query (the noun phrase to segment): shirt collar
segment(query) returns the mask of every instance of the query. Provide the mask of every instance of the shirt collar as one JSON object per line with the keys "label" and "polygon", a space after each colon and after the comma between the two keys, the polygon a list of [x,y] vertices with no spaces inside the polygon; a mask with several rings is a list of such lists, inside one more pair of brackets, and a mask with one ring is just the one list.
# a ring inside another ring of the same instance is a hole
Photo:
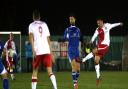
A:
{"label": "shirt collar", "polygon": [[71,25],[70,27],[77,27],[75,25]]}

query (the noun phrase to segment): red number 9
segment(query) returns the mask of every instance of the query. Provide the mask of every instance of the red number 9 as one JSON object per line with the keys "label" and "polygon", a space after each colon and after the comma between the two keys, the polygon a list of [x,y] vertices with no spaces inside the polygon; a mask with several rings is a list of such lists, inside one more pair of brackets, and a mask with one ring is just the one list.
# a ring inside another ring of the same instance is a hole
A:
{"label": "red number 9", "polygon": [[40,36],[42,36],[42,34],[43,30],[41,26],[40,25],[39,30]]}

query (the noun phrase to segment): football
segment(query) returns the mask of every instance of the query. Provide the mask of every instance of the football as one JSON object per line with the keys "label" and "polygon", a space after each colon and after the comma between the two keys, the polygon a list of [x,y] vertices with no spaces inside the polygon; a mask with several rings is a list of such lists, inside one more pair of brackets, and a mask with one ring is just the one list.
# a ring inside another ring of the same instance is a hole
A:
{"label": "football", "polygon": [[90,51],[90,48],[86,48],[86,53],[90,53],[91,49]]}

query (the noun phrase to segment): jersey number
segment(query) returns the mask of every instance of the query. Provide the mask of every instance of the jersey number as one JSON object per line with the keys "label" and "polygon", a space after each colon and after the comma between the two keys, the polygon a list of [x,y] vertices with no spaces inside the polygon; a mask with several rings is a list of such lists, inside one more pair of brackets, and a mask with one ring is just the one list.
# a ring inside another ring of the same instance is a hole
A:
{"label": "jersey number", "polygon": [[39,30],[40,36],[42,36],[42,34],[43,30],[41,26],[40,25]]}

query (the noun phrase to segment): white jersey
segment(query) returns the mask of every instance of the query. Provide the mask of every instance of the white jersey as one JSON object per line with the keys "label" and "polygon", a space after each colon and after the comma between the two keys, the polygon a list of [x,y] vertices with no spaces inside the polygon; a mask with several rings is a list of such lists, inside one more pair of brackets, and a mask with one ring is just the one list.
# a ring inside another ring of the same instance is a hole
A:
{"label": "white jersey", "polygon": [[117,26],[121,25],[121,23],[116,23],[112,24],[108,23],[105,23],[103,27],[101,28],[98,27],[95,32],[91,40],[92,43],[98,35],[98,44],[104,44],[109,46],[110,44],[110,29],[111,29]]}
{"label": "white jersey", "polygon": [[34,49],[36,53],[36,55],[49,54],[50,54],[50,48],[48,42],[47,37],[51,36],[50,35],[48,27],[46,23],[41,21],[36,21],[32,22],[29,26],[29,33],[32,33],[34,37]]}
{"label": "white jersey", "polygon": [[16,52],[15,42],[10,40],[9,40],[5,43],[4,47],[6,50],[7,51],[11,50],[10,49],[14,50],[15,54]]}

